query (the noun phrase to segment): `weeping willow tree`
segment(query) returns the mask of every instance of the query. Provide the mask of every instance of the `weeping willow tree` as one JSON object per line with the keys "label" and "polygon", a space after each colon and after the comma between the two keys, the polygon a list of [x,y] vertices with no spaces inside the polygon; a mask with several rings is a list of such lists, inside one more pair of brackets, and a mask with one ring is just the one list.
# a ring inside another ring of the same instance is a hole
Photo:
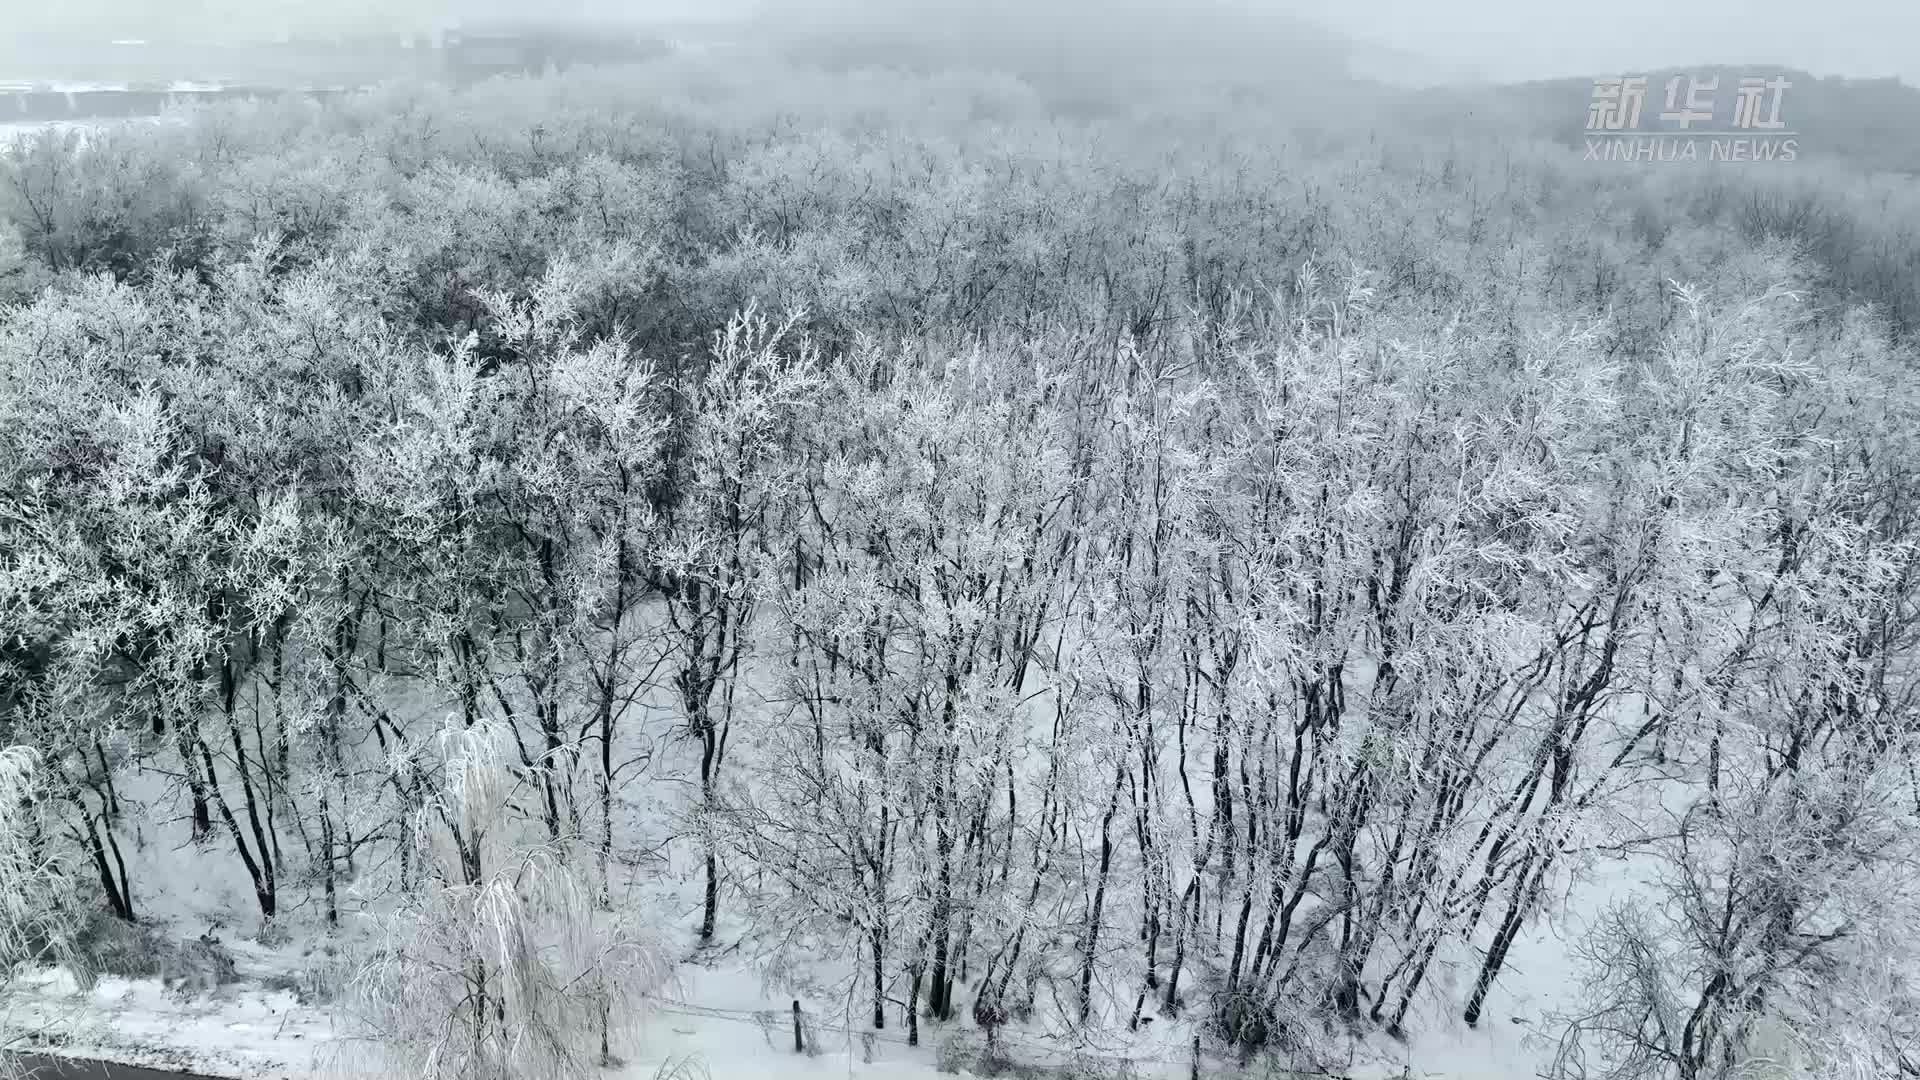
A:
{"label": "weeping willow tree", "polygon": [[[41,817],[46,804],[45,775],[38,754],[25,746],[0,747],[0,1007],[4,1007],[15,977],[26,969],[72,963],[74,935],[82,921],[68,869],[51,854],[45,839],[48,823]],[[23,1067],[4,1052],[12,1046],[30,1040],[35,1033],[10,1017],[5,1036],[0,1036],[0,1077],[19,1075]]]}
{"label": "weeping willow tree", "polygon": [[415,839],[434,875],[389,914],[373,917],[378,929],[348,989],[349,1013],[367,1039],[354,1041],[339,1063],[343,1076],[385,1070],[429,1080],[578,1080],[612,1061],[611,1047],[637,1017],[647,995],[667,982],[672,964],[653,936],[624,914],[608,910],[564,843],[519,844],[514,836],[515,800],[527,781],[507,764],[512,737],[490,722],[466,727],[456,721],[439,731],[439,784],[415,819]]}

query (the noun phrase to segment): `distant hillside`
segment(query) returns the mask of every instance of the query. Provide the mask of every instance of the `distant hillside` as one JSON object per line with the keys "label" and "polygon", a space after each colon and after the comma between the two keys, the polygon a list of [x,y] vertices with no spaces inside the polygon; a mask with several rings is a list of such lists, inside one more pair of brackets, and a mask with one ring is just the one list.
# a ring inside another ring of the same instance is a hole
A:
{"label": "distant hillside", "polygon": [[1118,0],[1102,6],[1098,18],[1089,18],[1085,5],[1062,0],[900,0],[814,0],[768,7],[758,25],[796,59],[832,67],[969,68],[997,70],[1017,75],[1045,92],[1070,100],[1113,100],[1156,85],[1197,81],[1240,86],[1310,85],[1324,87],[1345,77],[1349,41],[1313,24],[1283,16],[1251,13],[1214,0],[1197,0],[1178,6],[1132,0]]}
{"label": "distant hillside", "polygon": [[1373,42],[1356,41],[1348,51],[1348,73],[1355,78],[1391,87],[1417,89],[1485,83],[1489,81],[1478,67],[1470,64],[1444,60]]}

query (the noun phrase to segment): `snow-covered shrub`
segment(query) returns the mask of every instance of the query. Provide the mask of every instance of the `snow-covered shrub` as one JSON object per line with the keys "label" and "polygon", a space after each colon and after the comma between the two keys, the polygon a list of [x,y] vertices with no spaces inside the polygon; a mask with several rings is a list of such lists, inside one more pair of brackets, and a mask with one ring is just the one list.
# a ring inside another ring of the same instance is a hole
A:
{"label": "snow-covered shrub", "polygon": [[1088,1054],[1077,1054],[1064,1065],[1051,1072],[1060,1080],[1137,1080],[1141,1075],[1141,1069],[1132,1059]]}
{"label": "snow-covered shrub", "polygon": [[163,952],[161,978],[176,997],[186,999],[210,994],[219,987],[238,981],[237,969],[232,956],[218,941],[210,937],[180,941]]}
{"label": "snow-covered shrub", "polygon": [[956,1031],[940,1040],[935,1049],[935,1066],[939,1072],[949,1075],[975,1071],[982,1060],[985,1050],[984,1044],[976,1034],[966,1031]]}
{"label": "snow-covered shrub", "polygon": [[164,926],[128,922],[104,912],[94,912],[74,930],[71,949],[64,963],[82,987],[90,987],[103,977],[158,980],[183,999],[198,996],[239,980],[232,952],[211,936],[181,940],[171,935]]}
{"label": "snow-covered shrub", "polygon": [[23,301],[32,297],[44,284],[45,272],[26,250],[17,230],[0,224],[0,304]]}
{"label": "snow-covered shrub", "polygon": [[162,974],[167,944],[161,932],[154,927],[131,923],[101,911],[91,915],[76,929],[71,967],[83,986],[102,976],[117,976],[130,979],[159,978]]}

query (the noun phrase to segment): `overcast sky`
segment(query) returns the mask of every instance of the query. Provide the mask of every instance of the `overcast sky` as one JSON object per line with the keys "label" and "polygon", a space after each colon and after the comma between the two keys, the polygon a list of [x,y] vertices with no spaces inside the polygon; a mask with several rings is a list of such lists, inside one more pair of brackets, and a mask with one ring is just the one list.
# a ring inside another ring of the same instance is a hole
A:
{"label": "overcast sky", "polygon": [[[1362,41],[1420,55],[1500,80],[1605,74],[1700,63],[1784,64],[1823,74],[1897,75],[1920,86],[1920,0],[1225,0],[1249,7],[1305,16]],[[28,28],[54,21],[196,26],[236,30],[297,29],[344,21],[412,23],[477,11],[611,12],[672,17],[728,14],[778,0],[0,0],[0,24]],[[1063,0],[1081,5],[1096,19],[1101,0]],[[1196,0],[1165,0],[1174,9]]]}

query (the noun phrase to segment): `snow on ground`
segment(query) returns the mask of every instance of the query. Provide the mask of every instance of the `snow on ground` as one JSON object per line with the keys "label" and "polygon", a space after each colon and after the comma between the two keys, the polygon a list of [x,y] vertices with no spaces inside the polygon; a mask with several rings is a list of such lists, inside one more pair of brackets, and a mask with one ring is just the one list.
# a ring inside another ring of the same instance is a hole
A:
{"label": "snow on ground", "polygon": [[726,965],[715,969],[683,968],[675,1000],[662,1003],[640,1028],[640,1045],[618,1076],[623,1080],[643,1080],[683,1062],[695,1062],[716,1080],[769,1076],[841,1076],[896,1077],[907,1080],[938,1076],[931,1046],[908,1048],[900,1031],[876,1032],[874,1038],[849,1037],[842,1025],[821,1016],[818,1007],[803,1003],[816,1051],[812,1056],[793,1052],[791,997],[776,996],[750,968],[744,965]]}
{"label": "snow on ground", "polygon": [[[57,1033],[58,1053],[257,1080],[298,1080],[325,1075],[341,1035],[325,1005],[302,1005],[290,991],[264,989],[254,983],[224,987],[212,994],[183,999],[152,980],[104,979],[89,993],[62,974],[42,973],[24,986],[6,1020],[10,1028],[44,1027]],[[802,999],[812,1054],[792,1051],[791,996],[770,987],[748,961],[684,966],[677,985],[638,1026],[636,1045],[625,1047],[625,1067],[606,1072],[607,1080],[651,1080],[684,1065],[710,1080],[755,1080],[762,1077],[851,1077],[934,1080],[940,1043],[965,1029],[959,1024],[922,1026],[923,1046],[907,1047],[904,1031],[866,1032],[858,1022],[848,1026],[837,1004]],[[1357,1080],[1534,1080],[1548,1047],[1529,1044],[1530,1025],[1511,1022],[1523,1002],[1538,1003],[1564,975],[1550,965],[1524,972],[1526,986],[1505,996],[1478,1031],[1466,1030],[1453,1014],[1424,1016],[1421,1030],[1406,1045],[1381,1037],[1360,1048],[1342,1074]],[[1116,1067],[1125,1059],[1140,1078],[1187,1077],[1189,1028],[1164,1025],[1125,1042],[1115,1034],[1097,1046],[1077,1048],[1009,1028],[1000,1040],[1011,1058],[1024,1064],[1063,1066],[1077,1059]],[[1204,1070],[1211,1076],[1224,1065],[1209,1059]]]}
{"label": "snow on ground", "polygon": [[[209,996],[184,998],[165,989],[158,980],[103,979],[91,992],[82,990],[64,973],[43,972],[24,980],[5,1019],[10,1028],[46,1030],[52,1039],[23,1047],[82,1057],[258,1080],[287,1080],[326,1075],[340,1034],[325,1007],[302,1005],[291,992],[243,985],[225,987]],[[638,1046],[628,1047],[625,1067],[607,1072],[608,1080],[646,1080],[689,1062],[713,1080],[739,1080],[768,1076],[862,1076],[918,1080],[938,1076],[933,1047],[909,1048],[898,1031],[867,1040],[823,1028],[819,1014],[809,1014],[815,1053],[797,1056],[792,1049],[791,1000],[771,997],[755,974],[743,967],[691,972],[681,985],[686,994],[662,1003],[640,1026]]]}
{"label": "snow on ground", "polygon": [[51,1038],[24,1048],[154,1067],[186,1069],[259,1080],[302,1077],[313,1074],[316,1048],[334,1038],[332,1020],[318,1010],[301,1006],[291,992],[241,984],[221,988],[206,996],[176,996],[155,979],[103,978],[88,992],[63,973],[41,972],[24,980],[6,1016],[9,1028],[41,1031]]}

